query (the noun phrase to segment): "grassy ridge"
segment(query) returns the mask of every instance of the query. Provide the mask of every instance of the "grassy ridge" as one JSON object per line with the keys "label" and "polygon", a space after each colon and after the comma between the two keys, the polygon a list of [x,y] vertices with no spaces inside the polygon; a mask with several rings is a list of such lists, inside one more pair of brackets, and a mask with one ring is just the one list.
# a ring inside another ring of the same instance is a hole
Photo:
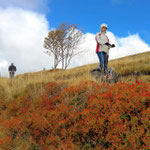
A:
{"label": "grassy ridge", "polygon": [[[67,82],[71,85],[76,85],[80,84],[81,81],[87,81],[91,80],[91,77],[89,73],[90,70],[95,67],[98,67],[98,63],[96,64],[91,64],[78,67],[71,69],[66,70],[48,71],[44,71],[33,73],[28,73],[16,76],[14,80],[11,83],[8,78],[0,78],[0,86],[4,88],[7,96],[8,97],[12,98],[12,96],[22,90],[29,84],[34,84],[38,82],[42,82],[46,83],[49,82],[59,82],[63,81]],[[141,74],[138,78],[139,81],[146,82],[150,82],[150,52],[147,52],[138,54],[130,56],[129,56],[114,60],[109,61],[109,67],[113,67],[117,73],[122,75],[125,74],[129,74],[129,76],[119,78],[120,83],[121,82],[135,82],[135,76],[131,75],[133,73],[137,73]],[[144,73],[148,75],[146,75],[142,74]]]}
{"label": "grassy ridge", "polygon": [[129,56],[114,60],[110,61],[110,66],[113,66],[117,72],[119,74],[123,74],[134,73],[132,72],[137,73],[141,74],[140,73],[150,74],[150,52],[144,52],[146,53],[142,53],[134,55]]}

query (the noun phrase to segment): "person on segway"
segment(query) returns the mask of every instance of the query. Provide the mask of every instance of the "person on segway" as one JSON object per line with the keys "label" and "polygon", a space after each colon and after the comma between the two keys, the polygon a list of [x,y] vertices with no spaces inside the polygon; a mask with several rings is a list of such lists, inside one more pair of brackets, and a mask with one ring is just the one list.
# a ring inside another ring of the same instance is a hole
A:
{"label": "person on segway", "polygon": [[108,64],[109,52],[110,48],[114,48],[115,46],[115,44],[111,44],[109,43],[109,39],[106,34],[106,31],[108,27],[107,24],[101,24],[100,28],[100,32],[97,33],[95,38],[96,40],[97,45],[96,47],[96,51],[99,61],[100,65],[99,63],[99,68],[101,72],[104,65],[104,78],[105,82],[107,78]]}

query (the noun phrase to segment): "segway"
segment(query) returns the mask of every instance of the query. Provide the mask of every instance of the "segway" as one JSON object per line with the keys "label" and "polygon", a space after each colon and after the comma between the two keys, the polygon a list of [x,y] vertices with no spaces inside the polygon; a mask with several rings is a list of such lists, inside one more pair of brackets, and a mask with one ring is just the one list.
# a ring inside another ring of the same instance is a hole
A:
{"label": "segway", "polygon": [[100,68],[95,68],[90,71],[90,72],[92,79],[92,80],[97,82],[97,81],[101,80],[102,83],[106,82],[109,83],[117,83],[118,81],[118,75],[114,70],[114,68],[108,68],[107,72],[106,79],[104,79],[104,75],[103,71],[100,70]]}

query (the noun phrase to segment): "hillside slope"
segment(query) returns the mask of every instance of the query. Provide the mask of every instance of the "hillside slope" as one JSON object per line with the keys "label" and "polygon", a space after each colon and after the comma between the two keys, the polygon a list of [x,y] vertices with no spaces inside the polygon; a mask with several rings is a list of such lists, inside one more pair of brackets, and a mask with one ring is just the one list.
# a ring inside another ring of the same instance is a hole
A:
{"label": "hillside slope", "polygon": [[[90,70],[96,67],[98,67],[98,63],[94,64],[91,64],[78,67],[70,69],[64,70],[60,70],[62,69],[55,71],[51,70],[43,71],[32,73],[27,73],[19,75],[16,76],[12,82],[7,78],[0,78],[0,86],[4,88],[5,88],[5,93],[6,91],[8,97],[12,97],[16,92],[20,91],[25,88],[28,84],[34,84],[40,82],[46,83],[49,82],[60,82],[64,81],[70,84],[71,85],[77,85],[81,83],[79,82],[86,81],[90,81],[91,79]],[[150,52],[144,52],[146,53],[142,53],[125,57],[109,61],[109,62],[108,66],[114,68],[116,72],[120,75],[119,82],[135,82],[135,78],[138,77],[138,80],[144,82],[150,82]]]}
{"label": "hillside slope", "polygon": [[20,150],[24,149],[25,150],[54,150],[58,149],[67,150],[81,150],[117,149],[148,149],[150,146],[149,140],[150,100],[150,80],[149,69],[150,52],[147,52],[110,61],[109,66],[114,67],[117,73],[120,75],[119,82],[115,84],[104,84],[100,82],[93,82],[89,73],[91,69],[98,66],[98,64],[92,64],[78,67],[66,70],[51,70],[25,74],[16,76],[11,82],[8,78],[0,78],[0,149],[3,150],[9,149]]}

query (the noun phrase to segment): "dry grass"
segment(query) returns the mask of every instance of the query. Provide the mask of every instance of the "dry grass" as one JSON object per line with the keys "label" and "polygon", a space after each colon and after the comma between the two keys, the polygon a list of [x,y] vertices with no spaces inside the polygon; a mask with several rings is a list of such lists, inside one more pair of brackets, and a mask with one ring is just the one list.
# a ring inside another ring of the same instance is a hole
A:
{"label": "dry grass", "polygon": [[[77,85],[81,83],[83,81],[87,81],[91,80],[91,77],[89,73],[92,68],[96,67],[100,64],[96,63],[98,64],[92,64],[78,67],[71,69],[66,70],[48,71],[43,71],[35,73],[31,73],[19,75],[17,76],[11,81],[7,78],[0,78],[0,86],[3,88],[6,95],[7,99],[11,99],[16,93],[20,93],[28,84],[32,84],[36,86],[36,83],[43,82],[43,83],[52,82],[66,82],[70,85]],[[146,72],[150,72],[150,52],[145,52],[147,53],[143,53],[126,57],[114,60],[109,61],[109,67],[113,67],[118,74],[127,74],[133,72],[142,72],[142,71]],[[120,83],[121,82],[135,82],[135,76],[129,76],[127,77],[123,77],[119,78]],[[143,82],[150,82],[150,76],[148,75],[142,75],[138,77],[139,80]]]}
{"label": "dry grass", "polygon": [[114,67],[117,73],[120,74],[124,74],[132,72],[136,72],[135,73],[144,71],[146,72],[150,72],[150,52],[144,52],[146,53],[142,53],[134,55],[133,55],[126,57],[125,57],[118,59],[110,61],[109,64],[110,67]]}

